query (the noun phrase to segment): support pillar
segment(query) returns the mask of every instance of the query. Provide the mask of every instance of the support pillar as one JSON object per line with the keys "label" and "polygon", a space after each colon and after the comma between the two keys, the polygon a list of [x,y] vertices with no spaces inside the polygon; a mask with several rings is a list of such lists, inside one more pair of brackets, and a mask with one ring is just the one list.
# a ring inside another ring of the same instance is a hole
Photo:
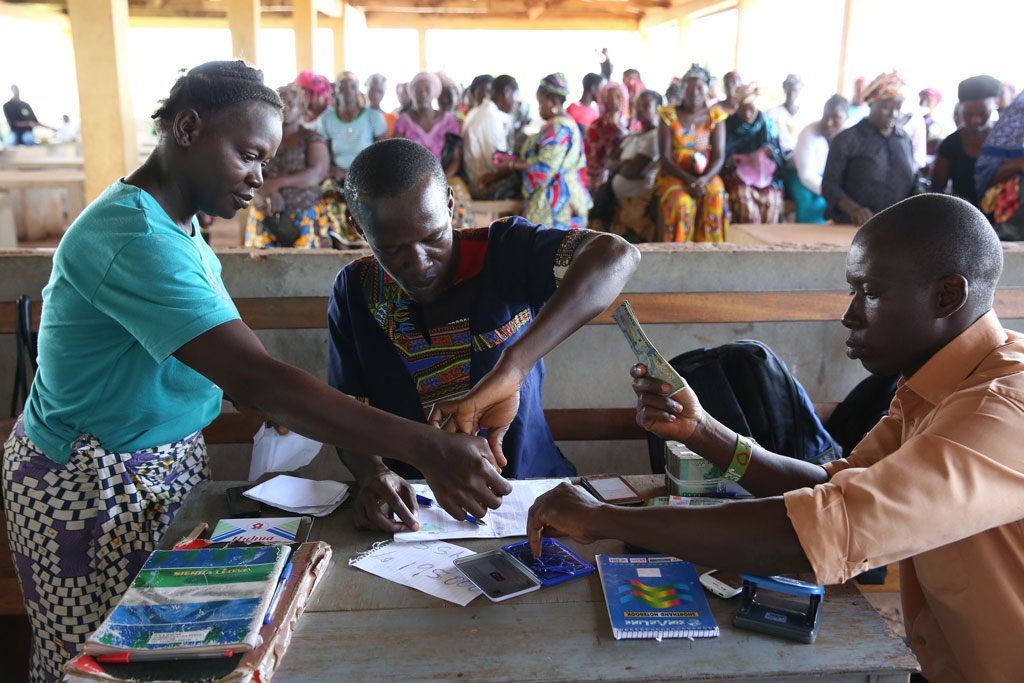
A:
{"label": "support pillar", "polygon": [[840,50],[837,81],[837,93],[842,94],[852,93],[851,85],[852,81],[849,71],[849,46],[850,42],[851,28],[853,21],[855,0],[845,0],[844,7],[844,12],[840,44]]}
{"label": "support pillar", "polygon": [[92,201],[109,185],[138,166],[138,151],[127,64],[126,31],[128,24],[128,0],[68,0],[67,5],[72,34],[80,109],[85,178],[86,201]]}
{"label": "support pillar", "polygon": [[425,28],[421,27],[418,30],[419,63],[419,69],[421,72],[426,70],[427,66],[426,30]]}
{"label": "support pillar", "polygon": [[313,48],[316,25],[316,11],[313,0],[293,0],[293,16],[296,50],[296,71],[314,71],[314,52]]}
{"label": "support pillar", "polygon": [[229,0],[227,10],[228,23],[232,38],[233,57],[244,60],[253,65],[258,64],[258,38],[260,19],[260,0]]}
{"label": "support pillar", "polygon": [[348,10],[347,3],[342,3],[342,17],[330,21],[330,26],[333,36],[333,46],[334,60],[333,73],[329,75],[332,78],[346,69],[346,52],[345,29],[345,15]]}

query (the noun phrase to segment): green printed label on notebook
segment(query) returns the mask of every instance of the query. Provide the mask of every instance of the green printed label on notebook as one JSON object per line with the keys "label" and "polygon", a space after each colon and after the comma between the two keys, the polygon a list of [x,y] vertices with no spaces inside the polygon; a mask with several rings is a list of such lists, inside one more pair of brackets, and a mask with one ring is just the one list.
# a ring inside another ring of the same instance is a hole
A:
{"label": "green printed label on notebook", "polygon": [[201,567],[142,570],[133,583],[134,588],[172,588],[186,586],[199,586],[267,581],[276,568],[275,564],[262,564],[264,565],[233,566],[205,568]]}
{"label": "green printed label on notebook", "polygon": [[638,363],[646,366],[648,376],[669,384],[671,388],[667,395],[673,395],[687,386],[685,381],[656,349],[645,334],[629,304],[628,300],[623,300],[612,315],[633,351]]}

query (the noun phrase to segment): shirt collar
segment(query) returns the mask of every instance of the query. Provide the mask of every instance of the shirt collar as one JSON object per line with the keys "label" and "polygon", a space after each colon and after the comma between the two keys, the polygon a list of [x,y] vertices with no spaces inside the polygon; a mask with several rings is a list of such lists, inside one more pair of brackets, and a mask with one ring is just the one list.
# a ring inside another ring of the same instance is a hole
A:
{"label": "shirt collar", "polygon": [[892,135],[888,137],[884,136],[878,128],[865,117],[858,122],[854,127],[860,127],[863,134],[874,134],[887,140],[896,137],[906,137],[907,133],[903,129],[901,125],[895,125]]}
{"label": "shirt collar", "polygon": [[937,352],[916,372],[907,381],[901,383],[935,406],[952,393],[961,382],[969,376],[994,349],[1006,343],[1007,335],[994,311],[990,310]]}

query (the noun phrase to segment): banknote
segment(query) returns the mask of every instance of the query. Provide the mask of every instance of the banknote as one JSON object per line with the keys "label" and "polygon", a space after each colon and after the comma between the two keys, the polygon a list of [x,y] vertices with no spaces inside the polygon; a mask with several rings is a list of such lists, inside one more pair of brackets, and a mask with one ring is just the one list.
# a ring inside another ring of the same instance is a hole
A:
{"label": "banknote", "polygon": [[672,387],[668,395],[672,395],[687,386],[686,382],[671,366],[652,344],[641,327],[628,301],[624,299],[619,307],[613,312],[613,318],[619,326],[632,349],[638,362],[646,365],[648,376],[668,383]]}

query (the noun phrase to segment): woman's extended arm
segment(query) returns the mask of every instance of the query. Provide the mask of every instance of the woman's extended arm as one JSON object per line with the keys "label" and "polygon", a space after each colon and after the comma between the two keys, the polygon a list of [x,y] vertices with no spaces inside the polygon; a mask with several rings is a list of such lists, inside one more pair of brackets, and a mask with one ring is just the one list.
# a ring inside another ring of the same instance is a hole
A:
{"label": "woman's extended arm", "polygon": [[239,404],[303,435],[366,456],[384,453],[415,466],[423,472],[442,506],[457,518],[462,519],[466,511],[475,516],[500,505],[500,497],[512,490],[492,465],[493,458],[485,440],[458,434],[459,440],[426,425],[406,420],[363,404],[319,381],[310,374],[270,357],[256,335],[238,319],[217,326],[186,343],[174,353],[175,357],[219,386]]}

